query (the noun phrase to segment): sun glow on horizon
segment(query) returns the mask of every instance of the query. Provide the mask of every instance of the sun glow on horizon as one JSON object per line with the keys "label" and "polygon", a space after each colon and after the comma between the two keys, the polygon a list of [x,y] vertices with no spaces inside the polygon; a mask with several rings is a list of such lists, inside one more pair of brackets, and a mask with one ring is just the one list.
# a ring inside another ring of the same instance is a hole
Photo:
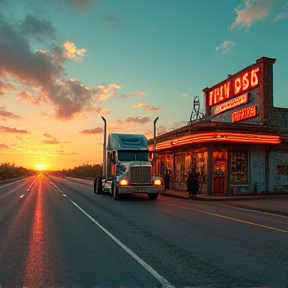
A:
{"label": "sun glow on horizon", "polygon": [[46,169],[47,167],[47,165],[45,164],[35,164],[37,165],[33,165],[40,171],[42,171]]}

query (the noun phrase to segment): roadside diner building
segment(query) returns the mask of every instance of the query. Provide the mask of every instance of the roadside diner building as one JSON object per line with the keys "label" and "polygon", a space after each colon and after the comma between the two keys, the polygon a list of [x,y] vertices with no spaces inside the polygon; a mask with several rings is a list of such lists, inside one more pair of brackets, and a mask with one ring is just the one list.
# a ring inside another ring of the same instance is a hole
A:
{"label": "roadside diner building", "polygon": [[205,116],[190,122],[185,126],[155,137],[148,141],[150,151],[154,153],[155,172],[164,178],[166,171],[170,172],[170,188],[186,190],[186,183],[189,169],[195,168],[199,175],[200,193],[211,195],[232,195],[270,193],[288,190],[288,108],[273,107],[273,66],[276,59],[262,57],[254,63],[212,87],[203,89],[204,95]]}

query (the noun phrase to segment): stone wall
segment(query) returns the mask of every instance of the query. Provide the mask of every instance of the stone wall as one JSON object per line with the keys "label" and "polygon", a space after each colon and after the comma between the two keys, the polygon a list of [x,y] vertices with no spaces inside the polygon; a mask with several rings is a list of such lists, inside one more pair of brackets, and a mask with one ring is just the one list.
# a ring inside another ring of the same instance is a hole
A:
{"label": "stone wall", "polygon": [[[251,177],[249,182],[250,184],[250,190],[254,193],[264,193],[266,189],[266,185],[265,166],[265,157],[266,153],[265,146],[252,146],[250,152],[250,165]],[[254,186],[256,183],[256,188],[257,192],[255,191],[254,190]]]}
{"label": "stone wall", "polygon": [[288,153],[284,151],[279,151],[275,150],[270,152],[269,159],[269,192],[277,191],[281,191],[288,190]]}

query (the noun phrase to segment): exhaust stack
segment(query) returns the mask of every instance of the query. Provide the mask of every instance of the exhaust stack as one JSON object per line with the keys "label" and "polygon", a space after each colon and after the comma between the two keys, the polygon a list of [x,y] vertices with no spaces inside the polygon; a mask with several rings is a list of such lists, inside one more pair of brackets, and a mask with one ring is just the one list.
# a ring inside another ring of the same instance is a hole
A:
{"label": "exhaust stack", "polygon": [[106,150],[107,144],[106,146],[107,133],[107,129],[106,120],[102,115],[101,117],[104,122],[104,132],[103,149],[103,175],[106,179],[107,173],[107,169],[106,154],[107,156]]}

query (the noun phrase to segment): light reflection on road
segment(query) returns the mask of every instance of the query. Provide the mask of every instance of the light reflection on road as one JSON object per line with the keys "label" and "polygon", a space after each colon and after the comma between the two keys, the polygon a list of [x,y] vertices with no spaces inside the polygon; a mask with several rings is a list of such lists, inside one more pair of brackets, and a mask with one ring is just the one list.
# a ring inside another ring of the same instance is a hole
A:
{"label": "light reflection on road", "polygon": [[44,226],[45,220],[43,202],[43,196],[42,183],[41,178],[39,182],[39,187],[37,192],[37,197],[34,216],[33,221],[29,243],[29,249],[28,258],[26,263],[25,276],[24,280],[25,286],[32,287],[40,287],[43,283],[44,278],[46,283],[53,283],[52,276],[46,268],[49,261],[49,256],[47,252],[44,236]]}

